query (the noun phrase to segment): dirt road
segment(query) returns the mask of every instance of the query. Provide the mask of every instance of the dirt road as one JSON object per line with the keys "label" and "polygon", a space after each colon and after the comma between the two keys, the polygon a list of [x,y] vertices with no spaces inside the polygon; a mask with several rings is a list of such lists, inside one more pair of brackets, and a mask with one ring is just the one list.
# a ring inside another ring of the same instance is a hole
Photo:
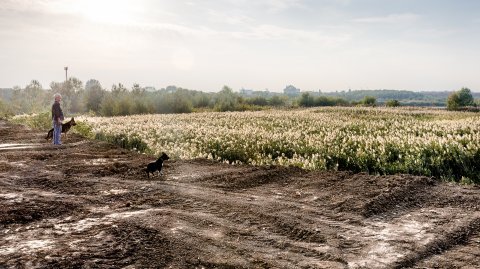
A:
{"label": "dirt road", "polygon": [[307,172],[296,168],[232,166],[205,160],[168,160],[164,168],[164,175],[148,180],[142,169],[154,158],[124,150],[102,142],[86,140],[71,134],[60,148],[45,142],[43,133],[0,120],[0,268],[480,268],[480,188],[476,186],[461,186],[438,182],[425,177],[403,176],[374,176],[344,172]]}

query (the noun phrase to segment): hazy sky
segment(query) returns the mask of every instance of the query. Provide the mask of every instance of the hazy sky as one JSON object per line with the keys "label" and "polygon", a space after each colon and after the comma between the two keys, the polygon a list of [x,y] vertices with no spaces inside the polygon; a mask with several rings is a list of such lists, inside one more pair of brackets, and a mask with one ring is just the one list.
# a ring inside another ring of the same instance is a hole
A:
{"label": "hazy sky", "polygon": [[303,90],[388,89],[424,90],[456,90],[464,86],[480,92],[480,1],[472,0],[222,0],[183,1],[174,0],[0,0],[0,87],[24,86],[35,78],[47,89],[51,81],[62,81],[65,75],[63,67],[69,66],[69,76],[74,76],[85,82],[92,78],[99,80],[104,88],[110,89],[112,84],[120,82],[130,88],[133,83],[159,88],[171,85],[205,91],[218,91],[226,84],[234,89],[247,88],[261,90],[282,91],[289,83]]}

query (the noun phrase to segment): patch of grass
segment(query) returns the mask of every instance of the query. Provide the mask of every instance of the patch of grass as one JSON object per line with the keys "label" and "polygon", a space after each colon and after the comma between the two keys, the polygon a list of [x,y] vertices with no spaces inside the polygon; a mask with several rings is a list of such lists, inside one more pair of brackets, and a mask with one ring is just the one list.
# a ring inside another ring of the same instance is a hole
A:
{"label": "patch of grass", "polygon": [[81,135],[86,138],[91,139],[95,139],[95,134],[93,131],[92,127],[90,126],[86,123],[80,121],[76,121],[76,126],[73,128],[72,129],[73,132]]}
{"label": "patch of grass", "polygon": [[126,149],[130,150],[134,150],[139,152],[152,154],[150,153],[153,153],[151,151],[145,142],[143,142],[141,138],[135,135],[130,137],[125,134],[113,135],[109,135],[102,133],[96,133],[94,138],[97,140],[105,141],[119,146]]}
{"label": "patch of grass", "polygon": [[38,114],[24,115],[18,115],[11,118],[10,119],[11,122],[19,124],[27,125],[27,126],[45,131],[49,130],[53,128],[51,114],[50,112],[42,112]]}

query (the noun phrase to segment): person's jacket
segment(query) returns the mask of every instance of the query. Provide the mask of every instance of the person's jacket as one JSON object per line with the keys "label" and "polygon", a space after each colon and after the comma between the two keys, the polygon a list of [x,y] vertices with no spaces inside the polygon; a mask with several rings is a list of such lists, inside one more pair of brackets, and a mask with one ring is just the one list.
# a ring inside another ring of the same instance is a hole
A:
{"label": "person's jacket", "polygon": [[60,103],[58,102],[54,102],[54,104],[52,106],[52,117],[53,121],[57,122],[65,120],[64,119],[64,117],[63,112],[60,106]]}

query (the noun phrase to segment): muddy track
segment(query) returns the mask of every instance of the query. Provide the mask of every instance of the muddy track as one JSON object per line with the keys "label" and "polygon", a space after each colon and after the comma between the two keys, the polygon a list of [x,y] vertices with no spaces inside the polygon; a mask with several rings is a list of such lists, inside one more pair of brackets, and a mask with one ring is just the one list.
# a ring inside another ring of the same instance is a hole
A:
{"label": "muddy track", "polygon": [[297,168],[233,166],[206,160],[170,160],[165,163],[164,174],[147,180],[143,167],[155,157],[130,152],[102,142],[86,140],[71,134],[62,147],[53,147],[44,140],[44,134],[38,131],[0,121],[0,268],[463,268],[480,268],[480,188],[476,186],[462,186],[440,182],[430,178],[407,175],[375,176],[345,172],[307,172]]}

